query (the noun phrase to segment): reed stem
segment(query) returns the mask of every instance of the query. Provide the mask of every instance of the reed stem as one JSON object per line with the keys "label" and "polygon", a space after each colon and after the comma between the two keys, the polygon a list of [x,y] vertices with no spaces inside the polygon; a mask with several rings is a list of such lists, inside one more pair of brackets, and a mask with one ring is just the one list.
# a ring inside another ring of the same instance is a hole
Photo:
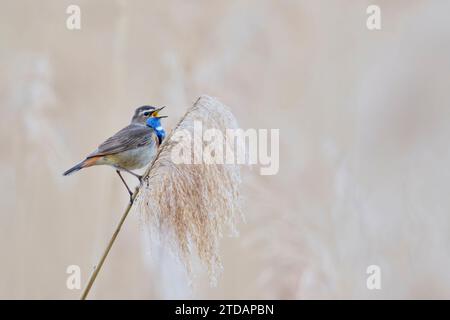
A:
{"label": "reed stem", "polygon": [[89,281],[82,294],[80,300],[86,300],[87,297],[104,263],[118,235],[123,224],[127,217],[130,210],[131,209],[135,199],[138,192],[138,188],[137,188],[132,198],[132,201],[128,205],[119,222],[100,260],[98,264],[95,268],[89,279]]}
{"label": "reed stem", "polygon": [[[119,233],[122,226],[128,215],[128,214],[132,207],[135,199],[137,195],[142,184],[141,184],[134,193],[131,201],[128,205],[119,222],[98,264],[95,268],[89,279],[88,283],[83,292],[81,296],[80,300],[86,300],[87,297],[109,253]],[[160,152],[161,152],[161,148],[159,148],[157,154],[143,176],[142,182],[148,177],[154,163],[158,157]],[[175,130],[179,127],[180,123],[184,120],[187,114],[186,113],[178,123],[174,130],[172,130],[168,138],[165,139],[165,141],[169,139]],[[199,98],[196,103],[201,99]]]}
{"label": "reed stem", "polygon": [[[95,268],[89,279],[88,283],[81,296],[80,300],[85,300],[87,297],[108,255],[119,233],[121,228],[129,213],[139,192],[141,187],[143,187],[146,181],[148,185],[148,180],[156,162],[160,156],[166,145],[171,138],[175,131],[179,128],[190,112],[199,104],[202,97],[201,97],[194,103],[194,107],[187,111],[181,119],[159,147],[157,153],[143,175],[140,185],[136,189],[133,195],[131,200],[121,218],[98,264]],[[210,99],[211,98],[205,97],[206,98]]]}

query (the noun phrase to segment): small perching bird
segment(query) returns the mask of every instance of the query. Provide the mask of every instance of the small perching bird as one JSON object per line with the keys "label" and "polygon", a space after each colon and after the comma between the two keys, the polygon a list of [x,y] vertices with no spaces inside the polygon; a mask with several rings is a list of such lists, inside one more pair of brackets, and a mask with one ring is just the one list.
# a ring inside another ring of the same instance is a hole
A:
{"label": "small perching bird", "polygon": [[162,142],[165,136],[165,132],[162,127],[160,119],[168,116],[160,116],[159,113],[164,107],[158,108],[151,106],[142,106],[136,109],[130,124],[105,141],[93,152],[86,157],[87,158],[62,174],[66,176],[88,167],[99,165],[108,165],[114,167],[117,173],[127,189],[130,196],[130,201],[132,201],[132,192],[121,175],[121,171],[128,172],[140,180],[142,177],[130,170],[140,169],[150,163],[153,159],[159,146]]}

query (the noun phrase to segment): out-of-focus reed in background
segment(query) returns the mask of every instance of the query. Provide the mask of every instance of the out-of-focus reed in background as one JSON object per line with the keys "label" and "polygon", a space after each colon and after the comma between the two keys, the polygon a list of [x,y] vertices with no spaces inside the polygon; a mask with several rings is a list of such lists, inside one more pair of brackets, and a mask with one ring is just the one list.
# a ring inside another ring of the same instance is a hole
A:
{"label": "out-of-focus reed in background", "polygon": [[[0,206],[0,298],[78,298],[80,291],[66,289],[66,267],[79,264],[84,284],[128,201],[120,183],[111,168],[93,168],[67,179],[60,175],[67,166],[95,148],[97,144],[128,123],[135,107],[144,104],[167,105],[168,127],[172,127],[201,93],[208,93],[229,105],[243,128],[280,128],[280,172],[274,176],[260,176],[257,169],[242,173],[245,220],[238,238],[223,238],[220,246],[224,269],[216,287],[210,287],[207,273],[199,273],[191,290],[183,270],[164,246],[149,244],[141,216],[130,215],[91,293],[90,298],[450,298],[450,234],[449,162],[450,114],[450,44],[449,3],[442,1],[381,0],[382,30],[370,32],[366,27],[366,8],[372,1],[262,1],[258,0],[206,1],[77,1],[82,13],[82,30],[69,31],[66,27],[66,9],[73,1],[4,1],[0,2],[0,182],[2,192]],[[373,263],[382,269],[382,290],[366,289],[366,268]]]}

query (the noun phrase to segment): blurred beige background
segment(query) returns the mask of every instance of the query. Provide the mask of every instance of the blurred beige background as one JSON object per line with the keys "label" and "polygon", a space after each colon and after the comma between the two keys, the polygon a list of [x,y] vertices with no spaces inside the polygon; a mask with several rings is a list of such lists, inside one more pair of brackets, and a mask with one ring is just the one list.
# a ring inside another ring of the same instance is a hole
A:
{"label": "blurred beige background", "polygon": [[[77,299],[81,291],[66,289],[66,267],[73,264],[81,266],[83,288],[127,203],[127,194],[111,168],[89,169],[67,178],[60,174],[91,151],[104,139],[128,123],[134,108],[142,104],[167,105],[167,127],[172,127],[190,104],[203,92],[216,97],[232,108],[242,128],[280,128],[280,174],[261,177],[256,169],[243,171],[246,224],[240,224],[240,238],[225,237],[221,243],[224,270],[217,287],[209,287],[205,272],[198,271],[191,289],[182,270],[165,248],[150,245],[141,216],[129,216],[89,298],[289,298],[450,298],[450,199],[449,195],[450,81],[450,1],[381,0],[382,31],[369,31],[366,27],[366,8],[373,1],[351,0],[330,0],[125,1],[0,0],[0,187],[0,298],[40,298]],[[375,263],[382,269],[382,290],[372,292],[366,288],[366,268]],[[83,23],[80,31],[69,31],[66,26],[68,4],[80,5]]]}

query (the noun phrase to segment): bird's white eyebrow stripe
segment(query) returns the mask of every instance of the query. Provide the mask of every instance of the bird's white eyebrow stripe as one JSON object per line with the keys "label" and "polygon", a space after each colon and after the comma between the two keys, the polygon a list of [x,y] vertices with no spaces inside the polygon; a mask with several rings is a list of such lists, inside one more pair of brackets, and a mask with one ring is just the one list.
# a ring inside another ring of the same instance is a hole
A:
{"label": "bird's white eyebrow stripe", "polygon": [[148,108],[150,109],[145,109],[140,112],[139,114],[142,115],[147,112],[150,112],[156,109],[152,109]]}

